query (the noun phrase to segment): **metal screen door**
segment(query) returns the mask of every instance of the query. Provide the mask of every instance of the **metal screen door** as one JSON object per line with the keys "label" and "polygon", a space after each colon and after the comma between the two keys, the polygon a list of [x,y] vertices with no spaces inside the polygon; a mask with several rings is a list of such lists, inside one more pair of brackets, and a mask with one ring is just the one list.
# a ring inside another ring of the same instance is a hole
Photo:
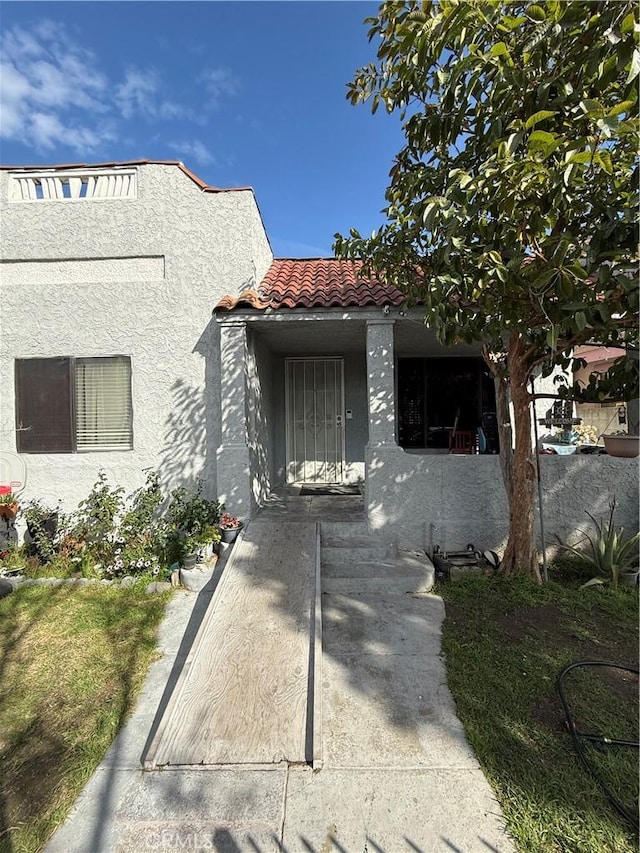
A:
{"label": "metal screen door", "polygon": [[286,413],[287,435],[287,482],[332,483],[343,483],[344,438],[343,362],[341,358],[321,359],[301,358],[286,360]]}

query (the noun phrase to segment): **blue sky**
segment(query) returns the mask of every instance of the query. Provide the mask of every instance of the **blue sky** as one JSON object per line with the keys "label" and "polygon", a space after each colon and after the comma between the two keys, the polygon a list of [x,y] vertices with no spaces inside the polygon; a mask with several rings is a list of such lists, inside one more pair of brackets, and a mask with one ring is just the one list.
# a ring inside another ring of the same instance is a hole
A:
{"label": "blue sky", "polygon": [[4,165],[84,163],[146,159],[179,159],[210,185],[253,186],[276,257],[330,256],[333,233],[355,227],[367,234],[381,223],[388,172],[403,141],[398,116],[371,115],[368,105],[353,107],[346,101],[346,85],[358,67],[373,60],[375,48],[368,40],[363,18],[376,13],[377,4],[365,2],[239,2],[2,2],[0,160]]}

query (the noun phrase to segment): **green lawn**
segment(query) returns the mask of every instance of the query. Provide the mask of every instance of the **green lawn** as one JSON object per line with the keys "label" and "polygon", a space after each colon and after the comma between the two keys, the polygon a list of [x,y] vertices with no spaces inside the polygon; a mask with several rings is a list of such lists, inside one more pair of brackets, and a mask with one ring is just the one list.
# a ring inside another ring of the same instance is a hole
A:
{"label": "green lawn", "polygon": [[155,653],[155,632],[164,612],[167,596],[146,595],[143,582],[131,589],[95,587],[31,587],[20,589],[0,601],[0,763],[0,851],[14,853],[41,850],[48,836],[63,819],[129,713]]}
{"label": "green lawn", "polygon": [[[563,727],[564,714],[555,685],[561,669],[573,661],[598,659],[638,666],[638,595],[633,591],[599,587],[582,590],[552,582],[540,588],[522,577],[513,582],[477,577],[439,585],[438,590],[445,600],[447,613],[443,639],[449,683],[468,737],[496,793],[511,832],[521,853],[601,853],[635,853],[638,841],[579,762],[568,733]],[[567,676],[565,691],[577,725],[582,731],[616,738],[638,740],[638,682],[636,676],[608,668],[573,671]],[[638,749],[588,747],[589,757],[616,797],[637,814],[638,806]]]}

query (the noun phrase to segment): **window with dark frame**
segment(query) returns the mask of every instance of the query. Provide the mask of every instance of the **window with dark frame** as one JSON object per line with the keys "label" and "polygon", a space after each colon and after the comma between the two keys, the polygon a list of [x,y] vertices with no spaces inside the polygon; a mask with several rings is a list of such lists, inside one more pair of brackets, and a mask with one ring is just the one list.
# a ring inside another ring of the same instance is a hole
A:
{"label": "window with dark frame", "polygon": [[16,420],[16,451],[23,453],[76,453],[96,451],[133,450],[133,427],[131,385],[131,357],[119,356],[84,358],[63,357],[15,359]]}
{"label": "window with dark frame", "polygon": [[448,450],[453,431],[470,431],[474,433],[481,427],[486,440],[485,452],[494,453],[498,451],[495,397],[493,381],[481,358],[474,357],[400,357],[397,362],[398,424],[398,440],[401,447],[437,450]]}

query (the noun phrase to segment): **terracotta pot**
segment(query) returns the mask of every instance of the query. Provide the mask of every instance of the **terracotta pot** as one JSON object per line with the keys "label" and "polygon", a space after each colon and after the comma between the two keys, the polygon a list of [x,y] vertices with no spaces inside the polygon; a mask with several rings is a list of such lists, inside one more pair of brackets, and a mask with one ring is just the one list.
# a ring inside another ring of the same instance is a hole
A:
{"label": "terracotta pot", "polygon": [[610,456],[629,458],[634,458],[640,455],[640,436],[634,435],[603,435],[604,444],[607,452]]}
{"label": "terracotta pot", "polygon": [[13,503],[9,504],[0,504],[0,517],[2,517],[8,521],[13,519],[16,517],[18,510],[18,502],[14,501]]}

